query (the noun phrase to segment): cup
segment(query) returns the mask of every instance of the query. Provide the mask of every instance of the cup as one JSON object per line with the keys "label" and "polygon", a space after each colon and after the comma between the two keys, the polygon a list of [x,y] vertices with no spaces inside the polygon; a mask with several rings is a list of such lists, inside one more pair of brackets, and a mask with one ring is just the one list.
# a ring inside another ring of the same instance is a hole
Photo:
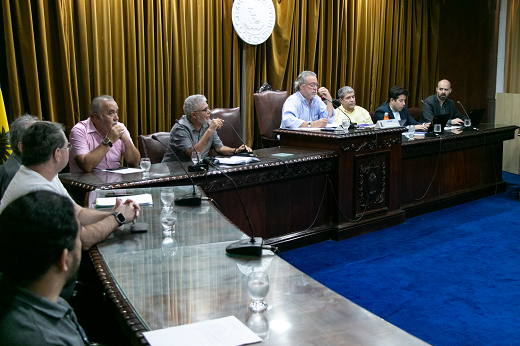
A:
{"label": "cup", "polygon": [[439,124],[434,124],[434,131],[435,133],[439,133],[442,132],[442,128],[441,126],[443,125]]}
{"label": "cup", "polygon": [[169,209],[174,199],[174,194],[173,187],[165,187],[161,188],[161,201],[163,204],[163,208],[165,209]]}
{"label": "cup", "polygon": [[410,125],[408,128],[408,137],[409,139],[413,139],[414,137],[415,130],[415,126],[414,125]]}
{"label": "cup", "polygon": [[144,171],[142,172],[146,175],[148,174],[151,167],[151,163],[149,158],[141,158],[140,163],[140,168]]}
{"label": "cup", "polygon": [[269,278],[265,272],[254,272],[248,276],[248,280],[247,287],[247,291],[252,300],[249,307],[252,311],[263,311],[267,309],[268,305],[264,300],[269,291]]}
{"label": "cup", "polygon": [[348,119],[343,119],[342,121],[342,125],[345,130],[348,130],[350,125],[350,120]]}
{"label": "cup", "polygon": [[197,165],[199,163],[200,159],[200,158],[196,151],[194,150],[193,150],[191,155],[191,159],[194,165]]}
{"label": "cup", "polygon": [[471,125],[471,119],[469,118],[465,118],[464,121],[464,126],[466,127],[470,127]]}

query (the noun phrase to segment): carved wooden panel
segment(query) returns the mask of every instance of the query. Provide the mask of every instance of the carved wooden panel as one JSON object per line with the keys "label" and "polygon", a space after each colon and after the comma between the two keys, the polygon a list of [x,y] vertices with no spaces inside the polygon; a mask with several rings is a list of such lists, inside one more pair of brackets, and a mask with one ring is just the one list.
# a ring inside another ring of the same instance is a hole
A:
{"label": "carved wooden panel", "polygon": [[387,151],[382,153],[356,156],[355,160],[356,174],[355,178],[356,200],[355,207],[356,217],[364,213],[384,210],[388,207],[387,199],[389,182],[388,179],[389,161],[390,157]]}

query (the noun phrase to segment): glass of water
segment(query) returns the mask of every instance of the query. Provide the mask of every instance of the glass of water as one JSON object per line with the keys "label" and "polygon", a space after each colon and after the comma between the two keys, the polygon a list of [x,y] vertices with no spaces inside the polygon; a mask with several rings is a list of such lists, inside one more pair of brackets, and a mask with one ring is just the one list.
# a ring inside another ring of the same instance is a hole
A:
{"label": "glass of water", "polygon": [[247,291],[252,300],[249,307],[252,311],[263,311],[267,309],[268,305],[264,300],[269,291],[269,279],[266,273],[262,272],[253,272],[248,278]]}
{"label": "glass of water", "polygon": [[151,167],[151,163],[149,158],[141,158],[140,163],[140,168],[144,171],[142,172],[146,175],[148,174]]}
{"label": "glass of water", "polygon": [[174,200],[174,194],[173,187],[165,187],[161,188],[161,202],[163,203],[163,207],[164,209],[168,209],[170,208],[172,203]]}
{"label": "glass of water", "polygon": [[343,119],[342,121],[342,125],[344,129],[348,131],[348,130],[350,126],[350,121],[347,117],[347,119]]}
{"label": "glass of water", "polygon": [[170,235],[174,233],[174,227],[177,220],[177,213],[175,209],[171,208],[167,209],[163,209],[161,212],[160,217],[162,225],[164,229],[165,234]]}
{"label": "glass of water", "polygon": [[469,118],[465,118],[464,121],[464,126],[466,127],[470,127],[471,125],[471,119]]}
{"label": "glass of water", "polygon": [[409,139],[413,139],[414,137],[415,130],[415,126],[414,125],[410,125],[408,128],[408,137]]}
{"label": "glass of water", "polygon": [[193,164],[196,165],[199,163],[200,159],[200,157],[194,149],[191,156],[191,157]]}
{"label": "glass of water", "polygon": [[434,124],[434,131],[435,133],[439,133],[442,132],[442,128],[441,126],[443,125],[439,124]]}

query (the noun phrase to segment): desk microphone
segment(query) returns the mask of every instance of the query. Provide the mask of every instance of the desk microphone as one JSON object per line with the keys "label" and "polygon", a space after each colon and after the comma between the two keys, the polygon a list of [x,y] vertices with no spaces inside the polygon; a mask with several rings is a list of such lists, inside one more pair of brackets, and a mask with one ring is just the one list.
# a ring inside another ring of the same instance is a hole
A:
{"label": "desk microphone", "polygon": [[[190,175],[186,170],[182,164],[178,157],[174,151],[172,151],[177,160],[182,168],[189,178],[192,184],[193,188],[193,193],[182,196],[175,199],[175,204],[181,206],[200,206],[201,202],[201,196],[196,193],[195,183]],[[168,149],[168,147],[158,139],[156,135],[152,135],[151,138],[158,142]]]}
{"label": "desk microphone", "polygon": [[[186,131],[191,142],[194,150],[198,158],[202,158],[200,153],[196,150],[194,140],[193,142],[189,128],[185,125],[180,123],[178,119],[174,121]],[[208,165],[202,164],[200,160],[197,164],[190,165],[188,166],[188,170],[192,172],[200,171],[204,171],[208,169]]]}
{"label": "desk microphone", "polygon": [[219,119],[221,120],[226,124],[230,126],[233,130],[244,146],[244,148],[245,152],[234,154],[234,156],[241,156],[254,157],[258,156],[251,152],[247,152],[247,150],[245,149],[246,145],[245,143],[234,127],[228,122],[223,119]]}
{"label": "desk microphone", "polygon": [[353,123],[351,119],[346,112],[339,108],[340,107],[335,106],[333,102],[329,101],[325,96],[322,95],[320,96],[324,102],[328,102],[332,104],[333,108],[340,111],[349,119],[350,123],[349,129],[356,129],[357,127],[356,128],[357,123]]}
{"label": "desk microphone", "polygon": [[251,230],[251,237],[248,239],[242,239],[227,246],[226,248],[226,252],[231,255],[249,256],[260,257],[263,249],[274,251],[274,247],[268,246],[263,246],[263,239],[260,237],[254,237],[254,233],[253,228],[245,207],[242,200],[238,187],[232,178],[225,173],[213,164],[210,159],[204,157],[203,161],[217,170],[221,173],[233,183],[237,192],[238,197]]}
{"label": "desk microphone", "polygon": [[461,106],[465,113],[468,118],[470,118],[464,107],[460,101],[457,101],[457,103]]}

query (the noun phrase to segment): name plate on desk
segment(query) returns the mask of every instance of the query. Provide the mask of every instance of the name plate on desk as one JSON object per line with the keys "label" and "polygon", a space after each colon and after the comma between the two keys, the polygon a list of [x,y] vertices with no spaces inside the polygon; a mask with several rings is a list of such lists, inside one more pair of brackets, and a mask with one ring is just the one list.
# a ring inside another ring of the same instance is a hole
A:
{"label": "name plate on desk", "polygon": [[377,121],[375,128],[378,129],[383,129],[392,128],[401,127],[398,120],[396,119],[391,119],[387,120],[381,120]]}

